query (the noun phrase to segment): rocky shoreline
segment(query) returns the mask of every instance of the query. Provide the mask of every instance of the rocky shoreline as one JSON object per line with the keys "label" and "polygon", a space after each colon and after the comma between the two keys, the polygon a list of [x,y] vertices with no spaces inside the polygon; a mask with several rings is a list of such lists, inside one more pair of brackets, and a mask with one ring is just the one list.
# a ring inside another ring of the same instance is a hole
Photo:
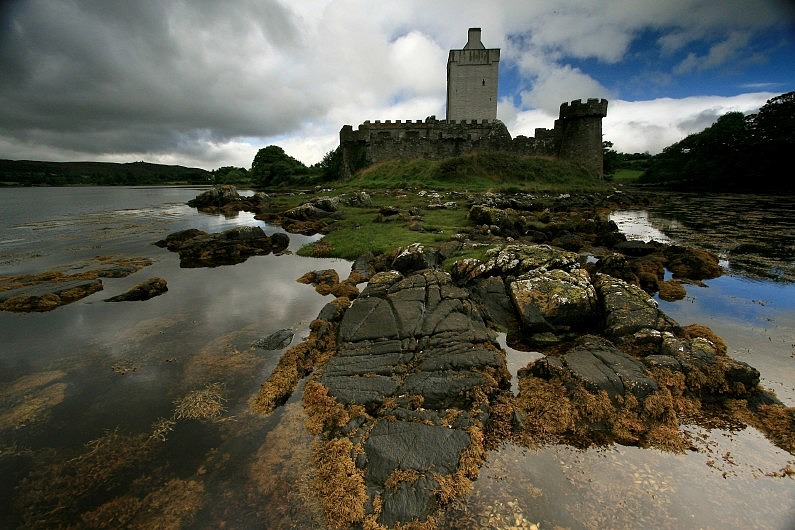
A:
{"label": "rocky shoreline", "polygon": [[[699,450],[683,425],[751,425],[779,447],[795,455],[795,413],[761,385],[758,370],[729,356],[724,342],[704,325],[683,326],[660,311],[652,295],[668,300],[682,298],[688,285],[723,274],[716,255],[703,249],[653,242],[628,241],[606,217],[611,209],[645,207],[656,199],[645,191],[539,196],[524,194],[410,192],[414,200],[395,203],[387,195],[381,203],[364,190],[333,195],[326,191],[291,196],[289,201],[262,193],[242,198],[233,187],[217,187],[190,202],[200,210],[229,215],[245,210],[294,234],[339,232],[347,214],[371,219],[378,226],[401,227],[408,235],[432,232],[428,211],[466,211],[466,223],[433,244],[398,244],[388,252],[362,254],[344,279],[334,270],[312,270],[296,279],[333,298],[310,325],[310,335],[291,348],[292,330],[283,330],[256,343],[257,349],[285,351],[251,403],[253,411],[269,415],[299,390],[312,442],[315,483],[329,526],[339,528],[431,528],[444,524],[445,508],[469,492],[490,450],[506,442],[526,447],[560,443],[579,448],[619,444],[678,452]],[[126,260],[100,259],[79,277],[48,274],[0,280],[0,309],[12,311],[47,311],[102,289],[100,278],[125,276],[152,262],[133,258]],[[267,235],[257,227],[240,227],[217,234],[185,229],[154,243],[178,254],[181,267],[211,267],[239,263],[254,255],[287,253],[289,235]],[[541,356],[518,371],[518,391],[512,393],[506,353],[497,342],[497,331],[506,332],[508,345]],[[164,279],[153,278],[108,301],[144,300],[168,291]]]}
{"label": "rocky shoreline", "polygon": [[[759,385],[759,371],[728,356],[723,341],[703,325],[682,326],[660,311],[650,294],[676,299],[684,296],[682,285],[721,275],[716,255],[704,250],[657,243],[629,242],[603,214],[609,207],[643,205],[648,195],[616,194],[552,198],[536,203],[525,198],[484,194],[469,201],[469,219],[475,224],[464,235],[430,248],[416,243],[379,256],[363,255],[353,265],[350,276],[341,282],[334,271],[312,271],[300,279],[335,298],[320,312],[306,341],[287,350],[251,405],[260,413],[269,413],[286,401],[304,377],[303,400],[308,427],[316,437],[313,449],[318,489],[331,527],[435,527],[444,515],[444,506],[468,492],[489,449],[505,441],[528,446],[558,442],[578,447],[616,443],[674,451],[695,450],[680,425],[741,422],[756,427],[787,452],[795,452],[795,413]],[[376,210],[377,223],[388,217],[404,223],[421,223],[421,212],[374,206],[368,194],[315,198],[282,212],[257,209],[257,217],[302,233],[328,233],[341,217],[340,203]],[[496,342],[496,329],[507,330],[509,343],[545,355],[519,371],[519,395],[511,394],[505,353]],[[479,258],[454,259],[467,250],[488,247]],[[439,269],[444,259],[453,260],[446,270]],[[664,280],[665,269],[673,272],[674,280]]]}

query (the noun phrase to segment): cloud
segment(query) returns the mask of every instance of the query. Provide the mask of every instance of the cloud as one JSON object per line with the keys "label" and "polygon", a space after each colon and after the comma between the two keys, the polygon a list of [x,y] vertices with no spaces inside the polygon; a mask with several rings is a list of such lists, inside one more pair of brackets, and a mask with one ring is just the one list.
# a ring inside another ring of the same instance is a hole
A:
{"label": "cloud", "polygon": [[626,101],[618,100],[609,102],[608,115],[603,121],[603,138],[614,143],[614,147],[617,151],[630,153],[647,151],[653,154],[693,133],[698,132],[715,122],[720,115],[730,112],[754,113],[776,93],[745,93],[733,97],[701,96],[678,99],[664,98],[646,101]]}
{"label": "cloud", "polygon": [[[639,89],[675,83],[676,77],[731,65],[753,45],[756,34],[782,26],[782,4],[776,0],[759,1],[749,10],[745,1],[674,0],[667,2],[647,0],[542,1],[506,0],[497,3],[411,0],[373,3],[363,0],[240,0],[222,3],[212,0],[172,0],[168,2],[66,0],[59,2],[6,2],[0,13],[0,157],[64,160],[152,160],[211,168],[223,165],[249,166],[257,149],[274,142],[305,163],[317,162],[335,144],[340,126],[370,119],[417,119],[444,114],[446,57],[449,49],[464,46],[468,26],[482,26],[485,45],[501,48],[501,72],[510,72],[509,101],[500,101],[499,116],[519,131],[550,116],[553,120],[562,101],[591,97],[618,98],[621,83],[606,83],[587,66],[621,65],[632,58],[643,35],[652,34],[650,58],[668,58],[680,67],[651,74],[631,72]],[[652,127],[653,119],[635,133],[668,137]],[[763,83],[771,81],[758,77],[746,82]]]}
{"label": "cloud", "polygon": [[731,33],[726,39],[714,44],[706,55],[699,57],[696,53],[691,53],[674,69],[674,73],[681,74],[696,70],[704,70],[717,67],[733,61],[737,61],[745,59],[743,56],[750,38],[750,33],[737,31]]}

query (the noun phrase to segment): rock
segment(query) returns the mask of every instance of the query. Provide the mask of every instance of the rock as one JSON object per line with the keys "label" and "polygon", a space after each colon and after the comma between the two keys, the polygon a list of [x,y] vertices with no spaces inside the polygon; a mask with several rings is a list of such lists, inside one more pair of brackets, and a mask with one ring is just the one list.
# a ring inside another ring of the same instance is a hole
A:
{"label": "rock", "polygon": [[479,204],[475,204],[470,209],[468,216],[475,224],[496,227],[496,230],[491,230],[506,236],[516,237],[524,235],[528,229],[527,219],[514,210],[510,209],[496,208]]}
{"label": "rock", "polygon": [[329,217],[333,213],[323,209],[311,203],[305,203],[291,209],[282,212],[282,216],[289,219],[299,221],[315,221]]}
{"label": "rock", "polygon": [[265,350],[277,350],[285,348],[290,345],[294,336],[294,331],[288,328],[279,330],[263,338],[256,340],[253,344],[254,347]]}
{"label": "rock", "polygon": [[625,255],[637,257],[651,254],[657,250],[657,246],[641,241],[631,240],[617,243],[618,244],[613,245],[613,249]]}
{"label": "rock", "polygon": [[289,236],[282,232],[276,232],[270,236],[272,251],[275,254],[280,254],[284,252],[289,246]]}
{"label": "rock", "polygon": [[585,244],[583,238],[577,234],[568,233],[555,238],[552,242],[552,244],[563,249],[575,252],[579,251]]}
{"label": "rock", "polygon": [[339,209],[340,201],[340,197],[319,197],[310,202],[310,204],[315,207],[326,212],[330,212],[331,213],[335,212]]}
{"label": "rock", "polygon": [[263,209],[270,208],[272,202],[270,196],[264,192],[256,192],[250,199],[251,202],[259,207],[259,209]]}
{"label": "rock", "polygon": [[[221,233],[211,234],[196,230],[178,232],[170,235],[166,239],[157,242],[157,246],[164,246],[170,250],[178,252],[180,256],[180,266],[184,268],[205,267],[212,267],[240,263],[255,255],[266,255],[275,249],[272,240],[260,227],[240,226]],[[278,251],[283,251],[289,243],[289,239],[285,234],[275,235]]]}
{"label": "rock", "polygon": [[436,511],[439,506],[436,493],[441,487],[434,478],[427,476],[421,476],[415,480],[400,482],[396,488],[387,490],[384,494],[381,514],[378,520],[381,524],[391,528],[398,523],[408,523],[415,519],[425,519]]}
{"label": "rock", "polygon": [[444,203],[432,203],[427,205],[427,209],[458,209],[459,206],[457,202],[453,201],[448,201]]}
{"label": "rock", "polygon": [[235,186],[231,185],[217,185],[200,194],[192,200],[188,201],[188,205],[192,207],[202,208],[209,207],[221,207],[231,202],[241,201],[241,199]]}
{"label": "rock", "polygon": [[348,206],[355,207],[365,208],[369,208],[373,206],[371,196],[367,192],[363,191],[359,191],[348,197],[343,198],[342,202]]}
{"label": "rock", "polygon": [[[509,388],[510,377],[505,366],[505,358],[467,291],[455,286],[447,273],[427,269],[404,276],[398,270],[373,274],[368,285],[342,316],[338,329],[336,354],[315,373],[315,379],[338,404],[347,407],[364,407],[368,414],[351,434],[343,429],[328,429],[325,436],[351,436],[351,443],[361,443],[365,456],[354,461],[362,469],[371,501],[378,495],[384,501],[379,522],[389,525],[428,518],[438,509],[437,494],[439,486],[434,476],[450,476],[458,470],[462,455],[473,443],[469,430],[483,425],[488,418],[490,400],[503,389]],[[400,480],[392,478],[400,471]]]}
{"label": "rock", "polygon": [[178,249],[188,241],[198,237],[210,235],[206,232],[195,228],[184,230],[170,234],[164,239],[158,241],[154,244],[160,247],[164,247],[171,251],[175,251]]}
{"label": "rock", "polygon": [[469,433],[461,430],[412,422],[397,421],[379,423],[374,427],[365,443],[365,452],[367,459],[366,479],[368,483],[382,487],[394,471],[414,471],[418,475],[415,479],[401,482],[396,490],[386,489],[383,498],[384,505],[378,522],[389,525],[416,520],[422,520],[433,514],[438,507],[435,493],[440,488],[436,481],[425,477],[449,475],[457,469],[461,453],[470,443]]}
{"label": "rock", "polygon": [[701,280],[719,277],[722,275],[723,271],[719,264],[718,257],[714,254],[705,250],[672,245],[666,248],[664,253],[666,261],[666,266],[673,274],[677,278],[687,278],[693,280]]}
{"label": "rock", "polygon": [[579,257],[577,253],[564,250],[548,245],[527,245],[514,244],[492,249],[487,252],[488,259],[484,262],[476,259],[471,259],[460,260],[454,264],[451,273],[457,284],[464,285],[477,278],[497,275],[504,276],[519,276],[533,270],[543,268],[547,270],[560,269],[568,271],[579,268]]}
{"label": "rock", "polygon": [[368,251],[357,258],[352,265],[352,273],[355,273],[363,281],[368,281],[376,271],[373,265],[375,257],[372,252]]}
{"label": "rock", "polygon": [[396,215],[400,213],[399,208],[395,206],[384,206],[379,209],[380,215],[384,217],[388,217]]}
{"label": "rock", "polygon": [[485,317],[495,323],[502,328],[507,328],[513,319],[515,319],[516,311],[510,296],[506,290],[505,284],[501,276],[492,276],[486,278],[476,279],[470,289],[472,296],[484,313]]}
{"label": "rock", "polygon": [[426,248],[417,242],[406,247],[403,247],[397,250],[391,264],[392,268],[401,272],[406,273],[427,269],[436,268],[441,264],[441,260],[439,252],[436,248]]}
{"label": "rock", "polygon": [[612,253],[597,261],[595,269],[599,272],[623,280],[628,283],[632,284],[637,282],[637,277],[628,260],[623,254],[617,253]]}
{"label": "rock", "polygon": [[568,272],[559,269],[550,271],[538,269],[524,275],[510,284],[510,294],[525,329],[531,333],[547,331],[567,330],[574,328],[583,329],[592,324],[597,314],[597,302],[595,290],[586,271],[579,269]]}
{"label": "rock", "polygon": [[98,279],[69,279],[62,281],[47,281],[17,288],[0,291],[0,310],[16,312],[40,312],[49,311],[81,299],[103,289],[102,281]]}
{"label": "rock", "polygon": [[205,212],[216,213],[233,214],[240,211],[248,211],[258,214],[271,207],[271,200],[269,196],[262,192],[258,192],[251,196],[246,197],[240,196],[234,185],[217,185],[188,201],[188,205]]}
{"label": "rock", "polygon": [[605,327],[604,331],[608,338],[618,340],[628,337],[641,330],[650,329],[660,331],[681,332],[679,325],[658,309],[657,302],[641,289],[624,281],[605,274],[597,273],[594,284],[600,300],[602,301],[605,318]]}
{"label": "rock", "polygon": [[162,278],[154,277],[135,286],[126,292],[116,296],[104,300],[107,302],[137,301],[144,301],[160,295],[168,291],[167,282]]}
{"label": "rock", "polygon": [[356,298],[359,293],[358,288],[353,284],[347,281],[340,283],[338,273],[333,269],[307,272],[297,280],[299,283],[312,284],[315,288],[316,292],[324,296],[331,294],[336,297],[346,297],[350,299]]}
{"label": "rock", "polygon": [[616,348],[612,343],[599,337],[585,336],[579,340],[576,346],[563,356],[565,367],[570,370],[572,375],[583,382],[586,388],[593,392],[604,391],[613,399],[627,392],[631,393],[637,398],[642,400],[652,392],[658,390],[658,386],[655,380],[648,375],[642,362]]}

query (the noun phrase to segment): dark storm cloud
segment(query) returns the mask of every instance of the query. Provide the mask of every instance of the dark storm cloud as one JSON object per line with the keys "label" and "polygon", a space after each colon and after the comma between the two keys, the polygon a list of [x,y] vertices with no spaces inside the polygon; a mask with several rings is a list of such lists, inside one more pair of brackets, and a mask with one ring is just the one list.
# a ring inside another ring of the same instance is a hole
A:
{"label": "dark storm cloud", "polygon": [[[299,104],[300,96],[278,86],[274,70],[266,63],[240,64],[240,46],[261,46],[263,53],[299,44],[293,22],[283,8],[274,2],[239,3],[215,2],[138,2],[101,0],[97,1],[16,2],[4,9],[0,47],[0,135],[11,135],[25,142],[93,153],[167,151],[182,144],[186,134],[217,142],[240,136],[266,136],[282,133],[296,126],[309,109]],[[281,103],[268,106],[269,97]]]}

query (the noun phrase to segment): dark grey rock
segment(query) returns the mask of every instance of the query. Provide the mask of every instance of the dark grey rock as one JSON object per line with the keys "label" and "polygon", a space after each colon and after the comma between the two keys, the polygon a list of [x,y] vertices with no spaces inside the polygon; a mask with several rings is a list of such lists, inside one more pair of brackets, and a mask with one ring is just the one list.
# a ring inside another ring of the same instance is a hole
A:
{"label": "dark grey rock", "polygon": [[438,410],[453,408],[465,409],[469,407],[473,398],[471,391],[484,384],[483,376],[477,372],[457,371],[441,371],[437,372],[419,372],[408,375],[400,389],[401,393],[416,395],[424,397],[423,406]]}
{"label": "dark grey rock", "polygon": [[605,391],[613,399],[627,392],[631,393],[639,399],[644,399],[648,394],[659,389],[656,381],[648,375],[642,362],[616,348],[612,343],[599,337],[587,336],[578,342],[577,346],[564,355],[564,362],[567,369],[591,391]]}
{"label": "dark grey rock", "polygon": [[341,402],[348,404],[360,404],[370,409],[379,407],[386,397],[393,395],[398,387],[398,382],[393,378],[384,376],[372,375],[358,377],[331,375],[323,374],[318,380],[329,389],[329,394]]}
{"label": "dark grey rock", "polygon": [[470,437],[467,432],[442,426],[432,426],[419,423],[396,421],[381,421],[375,425],[363,447],[369,461],[365,475],[368,482],[383,485],[391,473],[396,470],[414,470],[424,473],[433,472],[442,475],[450,474],[457,469],[461,451],[470,445]]}
{"label": "dark grey rock", "polygon": [[507,327],[515,317],[515,310],[510,297],[506,291],[505,284],[502,278],[498,276],[494,276],[476,280],[471,288],[472,296],[473,300],[481,307],[485,317],[503,328]]}
{"label": "dark grey rock", "polygon": [[385,491],[382,498],[383,502],[381,515],[378,520],[381,524],[391,527],[397,523],[406,523],[418,519],[422,520],[433,514],[439,508],[436,492],[440,487],[437,481],[431,477],[421,476],[417,480],[408,482],[401,482],[395,490],[389,489]]}

